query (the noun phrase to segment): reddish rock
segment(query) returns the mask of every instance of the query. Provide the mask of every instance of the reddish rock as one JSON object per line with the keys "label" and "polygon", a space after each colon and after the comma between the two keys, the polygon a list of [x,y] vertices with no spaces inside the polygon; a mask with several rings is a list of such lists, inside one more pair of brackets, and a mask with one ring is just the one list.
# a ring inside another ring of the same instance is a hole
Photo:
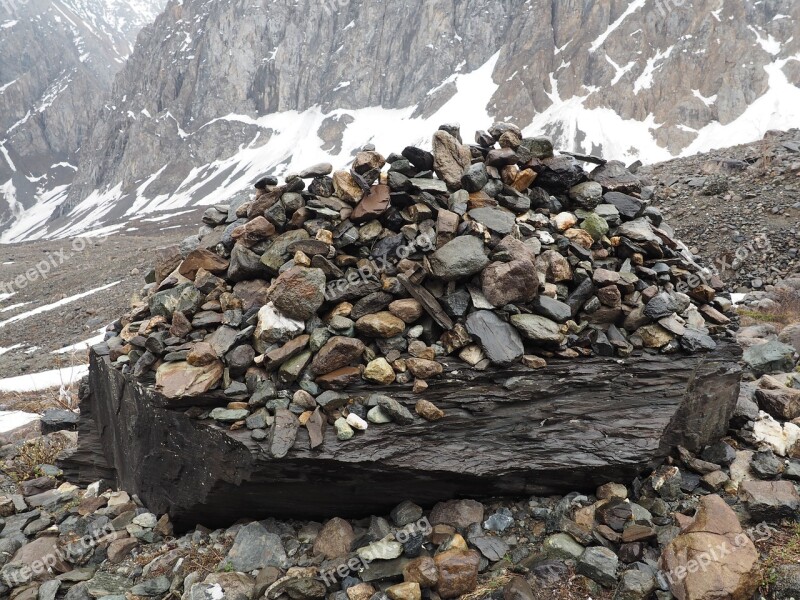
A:
{"label": "reddish rock", "polygon": [[326,522],[315,539],[313,546],[314,553],[323,555],[326,559],[334,559],[345,556],[350,552],[355,535],[351,525],[345,520],[337,517]]}
{"label": "reddish rock", "polygon": [[364,351],[365,347],[364,343],[359,339],[340,336],[334,336],[323,346],[315,356],[312,362],[312,371],[318,375],[323,375],[350,365],[359,362]]}
{"label": "reddish rock", "polygon": [[672,592],[679,600],[712,600],[724,598],[730,600],[750,600],[758,585],[758,554],[750,538],[743,532],[736,514],[718,495],[710,495],[700,499],[698,510],[693,520],[680,535],[670,542],[662,553],[661,565]]}
{"label": "reddish rock", "polygon": [[190,253],[182,263],[179,268],[179,273],[183,276],[191,280],[195,279],[197,272],[201,268],[215,275],[222,275],[226,273],[230,262],[217,254],[209,250],[198,248]]}
{"label": "reddish rock", "polygon": [[370,193],[363,198],[353,210],[350,219],[353,223],[359,224],[377,218],[381,215],[389,208],[390,202],[390,191],[388,186],[384,185],[377,185],[372,188]]}
{"label": "reddish rock", "polygon": [[438,579],[436,590],[439,596],[444,600],[453,599],[473,591],[477,586],[477,579],[480,562],[480,555],[474,550],[449,550],[435,556],[434,560],[438,571]]}
{"label": "reddish rock", "polygon": [[240,243],[249,248],[267,239],[276,233],[275,226],[262,216],[259,216],[254,219],[234,229],[231,236]]}
{"label": "reddish rock", "polygon": [[156,390],[168,398],[179,398],[183,396],[194,396],[202,394],[214,388],[221,380],[224,370],[224,364],[219,360],[211,364],[200,367],[194,367],[185,362],[163,363],[156,372]]}
{"label": "reddish rock", "polygon": [[274,281],[269,291],[268,298],[281,313],[290,318],[304,321],[314,316],[324,302],[324,294],[326,279],[324,272],[317,268],[308,268],[296,266],[280,274]]}

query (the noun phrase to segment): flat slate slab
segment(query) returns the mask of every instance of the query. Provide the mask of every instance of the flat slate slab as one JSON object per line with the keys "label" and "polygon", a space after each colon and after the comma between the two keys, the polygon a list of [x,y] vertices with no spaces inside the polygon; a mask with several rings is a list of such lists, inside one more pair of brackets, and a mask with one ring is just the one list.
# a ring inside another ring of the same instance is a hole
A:
{"label": "flat slate slab", "polygon": [[[448,363],[442,376],[431,380],[424,396],[446,412],[445,419],[430,423],[418,417],[410,425],[373,425],[346,442],[337,440],[333,426],[328,426],[321,446],[311,451],[307,428],[301,426],[294,443],[280,459],[269,453],[269,439],[257,442],[246,428],[232,432],[208,421],[192,419],[153,390],[124,376],[103,357],[91,352],[90,393],[84,395],[81,407],[87,421],[80,426],[79,447],[74,459],[60,463],[66,474],[77,481],[95,476],[102,460],[95,451],[100,446],[122,489],[137,494],[154,513],[168,512],[179,527],[228,525],[242,517],[318,518],[362,516],[385,513],[405,498],[426,506],[453,497],[528,496],[592,490],[601,483],[628,480],[664,458],[678,444],[695,451],[724,434],[739,392],[741,349],[722,340],[713,352],[691,355],[638,354],[627,359],[595,358],[554,362],[535,372],[518,365],[479,372]],[[354,398],[377,393],[392,396],[413,413],[418,398],[408,386],[358,386],[345,390]],[[208,406],[224,405],[223,398],[214,395],[186,400]]]}

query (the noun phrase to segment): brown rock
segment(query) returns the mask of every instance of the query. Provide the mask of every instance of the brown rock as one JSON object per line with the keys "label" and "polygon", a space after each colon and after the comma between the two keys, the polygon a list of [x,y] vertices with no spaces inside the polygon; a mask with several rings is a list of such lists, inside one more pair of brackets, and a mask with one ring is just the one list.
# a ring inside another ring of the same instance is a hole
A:
{"label": "brown rock", "polygon": [[336,171],[333,175],[333,182],[336,195],[341,199],[350,204],[356,204],[363,198],[364,192],[353,177],[349,171]]}
{"label": "brown rock", "polygon": [[731,600],[750,600],[760,581],[757,576],[758,554],[750,538],[743,532],[736,514],[718,495],[710,495],[701,498],[695,518],[680,535],[670,542],[662,553],[661,564],[672,592],[679,600],[713,600],[725,598]]}
{"label": "brown rock", "polygon": [[438,579],[436,591],[443,600],[453,599],[473,591],[477,586],[477,579],[480,562],[480,555],[475,551],[449,550],[435,556],[434,560],[438,571]]}
{"label": "brown rock", "polygon": [[343,389],[351,385],[359,383],[361,379],[361,369],[357,367],[345,367],[320,376],[316,378],[316,382],[325,389]]}
{"label": "brown rock", "polygon": [[53,577],[48,571],[48,567],[57,573],[64,573],[72,569],[62,558],[63,554],[58,547],[58,538],[53,536],[43,536],[24,545],[17,551],[9,562],[16,564],[29,566],[33,572],[33,579],[44,578],[48,579]]}
{"label": "brown rock", "polygon": [[174,312],[172,316],[172,323],[169,332],[171,336],[182,338],[188,335],[192,329],[191,323],[187,317],[181,312]]}
{"label": "brown rock", "polygon": [[376,219],[380,216],[389,208],[390,202],[390,191],[388,186],[384,185],[376,185],[371,189],[370,193],[363,198],[353,210],[350,217],[350,221],[357,224]]}
{"label": "brown rock", "polygon": [[416,377],[422,379],[428,379],[440,375],[443,371],[443,366],[435,360],[429,360],[422,358],[410,358],[406,360],[407,369]]}
{"label": "brown rock", "polygon": [[547,250],[540,255],[536,260],[536,269],[545,275],[547,281],[555,283],[572,280],[572,271],[568,261],[558,252],[554,250]]}
{"label": "brown rock", "polygon": [[219,358],[212,345],[206,342],[197,342],[192,348],[187,357],[188,364],[194,367],[200,367],[212,364],[218,360]]}
{"label": "brown rock", "polygon": [[234,294],[242,301],[242,309],[246,311],[252,308],[258,308],[267,304],[268,302],[269,285],[266,281],[259,279],[253,279],[251,280],[241,281],[234,286]]}
{"label": "brown rock", "polygon": [[234,240],[249,248],[256,245],[261,242],[266,240],[276,233],[275,226],[262,216],[259,216],[245,224],[235,228],[231,234]]}
{"label": "brown rock", "polygon": [[369,600],[376,592],[375,588],[370,583],[360,583],[355,585],[354,585],[347,588],[346,593],[349,600]]}
{"label": "brown rock", "polygon": [[265,354],[263,357],[262,367],[268,371],[276,369],[287,361],[303,352],[309,340],[309,335],[305,334],[293,339],[282,346]]}
{"label": "brown rock", "polygon": [[588,232],[582,229],[572,228],[565,231],[564,234],[566,238],[584,248],[590,249],[594,243],[594,240]]}
{"label": "brown rock", "polygon": [[416,582],[422,587],[431,588],[435,587],[438,581],[438,572],[435,561],[430,557],[426,556],[414,559],[407,563],[403,569],[403,577],[405,582]]}
{"label": "brown rock", "polygon": [[224,364],[218,360],[216,362],[200,367],[194,367],[185,362],[174,362],[162,364],[156,372],[156,390],[168,398],[179,398],[183,396],[194,396],[202,394],[214,388],[220,381],[224,372]]}
{"label": "brown rock", "polygon": [[222,275],[226,273],[229,265],[228,261],[224,259],[214,252],[202,248],[198,248],[191,252],[181,264],[179,268],[179,273],[183,276],[191,280],[195,279],[197,272],[201,268],[215,275]]}
{"label": "brown rock", "polygon": [[481,274],[482,290],[488,301],[497,308],[508,304],[527,303],[533,300],[538,293],[539,281],[536,271],[532,262],[528,260],[515,260],[508,262],[494,262],[487,266]]}
{"label": "brown rock", "polygon": [[343,519],[337,517],[326,522],[315,539],[313,546],[314,553],[323,555],[328,559],[335,559],[347,555],[350,551],[355,535],[351,525]]}
{"label": "brown rock", "polygon": [[410,298],[406,299],[402,299],[391,302],[388,307],[389,312],[402,320],[407,324],[413,323],[421,317],[423,312],[423,306],[415,299]]}
{"label": "brown rock", "polygon": [[461,176],[471,163],[471,154],[468,147],[458,142],[456,138],[444,131],[439,130],[433,135],[432,150],[434,157],[434,169],[439,178],[446,182],[451,189],[461,189]]}
{"label": "brown rock", "polygon": [[776,418],[788,421],[800,417],[800,390],[787,387],[774,377],[765,374],[759,381],[759,387],[755,393],[760,408]]}
{"label": "brown rock", "polygon": [[405,583],[396,584],[387,588],[385,592],[388,597],[392,600],[421,600],[421,595],[420,584],[416,582],[403,582]]}
{"label": "brown rock", "polygon": [[437,503],[432,510],[430,516],[430,520],[432,524],[446,524],[458,528],[465,528],[474,523],[482,523],[484,518],[484,507],[480,502],[469,499],[461,499]]}
{"label": "brown rock", "polygon": [[416,402],[415,409],[416,413],[428,421],[437,421],[441,419],[445,416],[445,413],[431,402],[423,399],[421,399]]}
{"label": "brown rock", "polygon": [[388,361],[384,357],[380,357],[368,363],[363,373],[363,377],[368,381],[384,385],[391,384],[395,379],[395,373]]}
{"label": "brown rock", "polygon": [[108,561],[112,564],[118,564],[122,562],[139,543],[139,542],[136,538],[128,537],[127,538],[119,539],[111,542],[107,550]]}
{"label": "brown rock", "polygon": [[170,275],[173,271],[179,267],[183,258],[180,249],[177,244],[156,250],[155,257],[155,283],[159,284]]}
{"label": "brown rock", "polygon": [[355,325],[358,332],[370,337],[391,338],[404,332],[405,328],[405,323],[390,312],[386,311],[382,311],[374,314],[367,315],[358,319]]}
{"label": "brown rock", "polygon": [[332,372],[355,363],[359,362],[365,348],[364,343],[359,339],[340,336],[334,336],[322,347],[313,359],[311,367],[314,374],[321,375]]}
{"label": "brown rock", "polygon": [[312,450],[320,446],[324,440],[324,434],[327,423],[327,421],[323,415],[321,409],[317,407],[305,424],[309,434],[310,442],[310,447]]}
{"label": "brown rock", "polygon": [[375,170],[380,170],[386,163],[385,158],[379,153],[375,151],[362,151],[357,153],[352,166],[353,170],[360,175],[364,175],[370,171]]}
{"label": "brown rock", "polygon": [[283,272],[275,279],[269,292],[268,298],[281,313],[291,318],[305,321],[314,316],[324,302],[324,294],[326,279],[324,272],[317,268],[308,268],[296,266]]}

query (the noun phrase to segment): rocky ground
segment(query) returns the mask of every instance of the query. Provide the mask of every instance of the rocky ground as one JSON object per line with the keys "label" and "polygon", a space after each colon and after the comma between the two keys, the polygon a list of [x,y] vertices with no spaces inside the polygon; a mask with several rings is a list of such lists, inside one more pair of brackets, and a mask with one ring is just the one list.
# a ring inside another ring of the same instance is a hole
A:
{"label": "rocky ground", "polygon": [[770,132],[760,141],[640,168],[638,174],[652,179],[652,204],[662,210],[665,218],[675,229],[677,235],[718,272],[734,291],[744,291],[749,288],[759,289],[799,270],[800,262],[800,130],[795,129],[785,132]]}
{"label": "rocky ground", "polygon": [[745,380],[728,436],[695,456],[679,449],[668,462],[634,480],[603,485],[593,493],[487,501],[453,500],[425,508],[403,501],[389,514],[350,520],[335,518],[323,522],[244,519],[226,529],[208,530],[200,524],[190,531],[174,532],[168,516],[152,514],[138,499],[101,481],[82,489],[65,481],[56,465],[59,452],[68,454],[76,441],[70,414],[48,413],[39,427],[26,427],[3,437],[0,491],[0,595],[13,599],[114,599],[252,600],[264,597],[274,600],[446,600],[459,597],[469,600],[543,600],[553,598],[634,600],[682,598],[713,600],[724,598],[787,600],[800,594],[800,493],[800,376],[795,369],[800,345],[800,325],[761,323],[739,330],[738,341],[745,349]]}

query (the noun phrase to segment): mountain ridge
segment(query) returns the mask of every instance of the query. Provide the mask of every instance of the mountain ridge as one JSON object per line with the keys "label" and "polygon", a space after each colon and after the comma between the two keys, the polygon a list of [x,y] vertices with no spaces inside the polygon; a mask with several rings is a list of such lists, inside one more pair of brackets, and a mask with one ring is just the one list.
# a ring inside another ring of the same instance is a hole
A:
{"label": "mountain ridge", "polygon": [[265,0],[247,5],[188,0],[172,3],[147,31],[115,82],[112,99],[99,115],[65,202],[58,201],[57,221],[48,221],[47,209],[24,216],[3,234],[2,240],[66,236],[143,212],[219,202],[244,191],[262,174],[281,174],[318,160],[344,165],[355,150],[365,144],[427,144],[423,134],[444,121],[459,120],[465,131],[488,127],[494,120],[515,122],[529,135],[544,134],[553,137],[560,148],[648,162],[759,138],[768,129],[800,125],[800,36],[793,36],[792,23],[800,20],[800,6],[786,0],[720,5],[719,0],[707,0],[666,11],[656,0],[604,1],[589,3],[530,0],[519,7],[502,0],[318,3],[307,0]]}

